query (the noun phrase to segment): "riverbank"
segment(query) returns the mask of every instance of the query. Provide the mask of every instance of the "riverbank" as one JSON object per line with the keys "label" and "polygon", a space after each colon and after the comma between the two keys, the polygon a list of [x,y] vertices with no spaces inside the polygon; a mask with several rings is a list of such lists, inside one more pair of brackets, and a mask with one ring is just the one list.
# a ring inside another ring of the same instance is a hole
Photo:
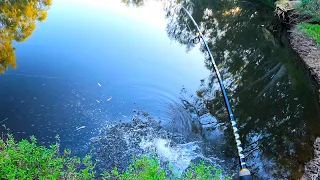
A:
{"label": "riverbank", "polygon": [[278,18],[285,24],[288,30],[289,36],[289,40],[292,47],[301,59],[303,67],[307,73],[310,78],[314,88],[315,92],[318,97],[318,102],[320,102],[320,37],[320,18],[319,14],[320,8],[320,3],[315,0],[312,0],[304,2],[296,1],[280,0],[276,2],[276,8],[275,13]]}
{"label": "riverbank", "polygon": [[[320,103],[320,3],[316,0],[310,0],[302,2],[298,1],[278,0],[276,4],[275,14],[286,27],[289,35],[288,37],[291,46],[300,58],[301,62],[299,62],[304,70],[309,76],[313,86],[314,91],[318,98],[318,102]],[[302,180],[311,180],[320,178],[320,138],[317,138],[314,144],[314,154],[313,158],[310,162],[305,165],[305,171]]]}
{"label": "riverbank", "polygon": [[310,161],[305,167],[305,173],[302,178],[302,180],[310,180],[319,179],[320,177],[320,138],[317,138],[314,144],[314,156],[313,160]]}
{"label": "riverbank", "polygon": [[289,36],[292,47],[297,53],[300,57],[304,66],[304,68],[308,74],[311,80],[315,90],[318,96],[318,100],[320,103],[320,50],[318,46],[313,39],[299,30],[298,26],[294,26],[290,31]]}
{"label": "riverbank", "polygon": [[[126,180],[156,179],[160,180],[173,179],[189,180],[194,179],[216,179],[231,180],[231,177],[223,176],[221,170],[213,166],[202,161],[196,164],[192,164],[180,174],[174,171],[174,166],[168,163],[166,167],[162,166],[160,162],[153,154],[148,155],[148,154],[137,157],[131,157],[131,162],[121,173],[117,167],[109,171],[105,171],[100,174],[96,173],[96,166],[98,162],[93,158],[91,153],[94,153],[94,149],[83,158],[78,157],[71,153],[71,149],[65,149],[61,151],[60,146],[60,140],[59,136],[56,137],[57,142],[47,147],[39,145],[36,138],[32,136],[27,140],[16,141],[12,134],[7,134],[6,137],[0,137],[0,179],[60,179],[75,180],[79,179],[84,180],[102,179],[105,180],[109,179]],[[114,163],[121,155],[115,159],[111,159]],[[108,152],[110,150],[104,148],[104,152]],[[132,154],[130,155],[134,156],[137,154]]]}

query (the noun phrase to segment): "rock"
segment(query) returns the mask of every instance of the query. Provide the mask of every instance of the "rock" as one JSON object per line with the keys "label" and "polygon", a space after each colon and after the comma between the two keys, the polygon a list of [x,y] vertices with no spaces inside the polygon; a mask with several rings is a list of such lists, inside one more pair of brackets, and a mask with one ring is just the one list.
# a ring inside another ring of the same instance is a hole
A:
{"label": "rock", "polygon": [[320,179],[320,138],[317,138],[314,144],[314,159],[309,162],[305,167],[305,173],[301,179],[302,180],[316,180]]}

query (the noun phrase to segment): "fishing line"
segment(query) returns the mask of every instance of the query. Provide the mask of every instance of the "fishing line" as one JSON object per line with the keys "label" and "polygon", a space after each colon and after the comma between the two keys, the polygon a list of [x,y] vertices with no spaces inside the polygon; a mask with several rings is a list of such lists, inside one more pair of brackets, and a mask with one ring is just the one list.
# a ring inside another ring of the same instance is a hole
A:
{"label": "fishing line", "polygon": [[217,66],[214,60],[209,47],[205,39],[205,38],[201,32],[199,27],[198,25],[189,12],[182,6],[181,6],[185,13],[186,13],[193,23],[195,27],[198,32],[197,33],[199,39],[201,38],[203,42],[211,60],[211,64],[213,65],[216,75],[217,76],[221,91],[224,98],[225,104],[228,111],[229,117],[230,120],[232,125],[234,137],[237,145],[238,154],[240,162],[240,165],[241,169],[239,173],[239,179],[242,180],[252,180],[252,178],[250,172],[247,168],[246,162],[245,161],[245,157],[243,153],[243,150],[240,138],[239,132],[233,113],[225,88],[223,81]]}

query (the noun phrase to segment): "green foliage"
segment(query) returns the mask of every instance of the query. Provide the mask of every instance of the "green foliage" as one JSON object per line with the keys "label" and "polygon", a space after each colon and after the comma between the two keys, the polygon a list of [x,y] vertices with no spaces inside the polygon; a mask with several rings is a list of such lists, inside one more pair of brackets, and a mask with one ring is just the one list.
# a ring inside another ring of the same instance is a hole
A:
{"label": "green foliage", "polygon": [[52,145],[48,148],[41,146],[37,145],[37,139],[33,136],[30,137],[30,141],[24,140],[17,142],[14,140],[13,136],[9,134],[7,140],[0,139],[0,179],[93,179],[95,175],[94,166],[91,160],[91,156],[87,155],[82,159],[75,157],[70,156],[71,150],[65,150],[63,154],[59,154],[59,143]]}
{"label": "green foliage", "polygon": [[180,176],[173,172],[173,168],[169,166],[169,170],[165,170],[161,168],[157,159],[152,157],[144,156],[140,158],[134,158],[128,169],[123,173],[119,173],[116,168],[111,171],[111,174],[107,173],[102,174],[103,179],[112,179],[114,178],[120,180],[164,180],[168,179],[191,180],[209,180],[207,179],[213,180],[226,179],[224,180],[232,179],[229,177],[223,177],[220,169],[215,169],[215,166],[206,165],[202,160],[198,165],[193,164]]}
{"label": "green foliage", "polygon": [[302,0],[300,6],[298,8],[299,11],[303,14],[316,17],[316,18],[320,18],[320,1],[318,0]]}
{"label": "green foliage", "polygon": [[210,179],[216,180],[221,179],[231,179],[230,177],[226,177],[222,178],[221,170],[219,169],[215,169],[215,167],[206,165],[202,160],[200,163],[196,165],[194,164],[191,165],[191,169],[190,167],[186,172],[183,177],[183,179],[191,179],[195,180]]}
{"label": "green foliage", "polygon": [[[8,133],[8,138],[4,139],[0,139],[0,179],[81,179],[92,179],[96,178],[94,169],[95,167],[91,159],[91,154],[87,155],[82,159],[75,156],[70,156],[71,150],[65,149],[62,154],[59,151],[59,137],[57,137],[57,143],[47,148],[37,144],[37,139],[32,135],[29,140],[23,140],[19,142],[16,142],[12,135]],[[173,166],[166,169],[160,167],[158,159],[151,157],[144,156],[140,158],[133,158],[133,160],[125,172],[121,173],[115,168],[109,173],[106,172],[101,174],[102,179],[135,180],[164,180],[168,179],[191,180],[204,180],[211,179],[215,180],[222,179],[232,179],[228,177],[222,177],[221,170],[217,169],[213,166],[207,165],[202,161],[197,165],[193,164],[180,176],[173,172]]]}
{"label": "green foliage", "polygon": [[311,24],[303,23],[304,24],[300,24],[299,27],[302,31],[312,37],[317,43],[320,48],[320,25],[315,24]]}
{"label": "green foliage", "polygon": [[14,68],[16,67],[14,49],[12,46],[12,42],[14,40],[19,42],[24,41],[32,34],[36,27],[36,21],[42,21],[46,19],[47,15],[47,10],[52,3],[52,0],[5,0],[7,1],[0,0],[0,73],[1,73],[10,66]]}

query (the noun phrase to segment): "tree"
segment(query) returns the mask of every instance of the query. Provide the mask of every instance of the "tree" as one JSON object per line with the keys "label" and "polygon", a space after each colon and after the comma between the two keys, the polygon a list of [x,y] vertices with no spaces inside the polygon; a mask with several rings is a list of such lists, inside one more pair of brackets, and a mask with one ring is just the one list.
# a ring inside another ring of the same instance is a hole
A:
{"label": "tree", "polygon": [[145,1],[146,0],[121,0],[123,4],[124,3],[128,5],[132,5],[138,7],[140,7],[144,5]]}
{"label": "tree", "polygon": [[47,15],[47,9],[52,5],[52,0],[6,0],[4,1],[0,1],[0,73],[2,73],[10,66],[14,68],[16,67],[14,48],[12,45],[13,41],[21,42],[26,40],[32,34],[36,27],[36,21],[42,21],[46,19]]}

